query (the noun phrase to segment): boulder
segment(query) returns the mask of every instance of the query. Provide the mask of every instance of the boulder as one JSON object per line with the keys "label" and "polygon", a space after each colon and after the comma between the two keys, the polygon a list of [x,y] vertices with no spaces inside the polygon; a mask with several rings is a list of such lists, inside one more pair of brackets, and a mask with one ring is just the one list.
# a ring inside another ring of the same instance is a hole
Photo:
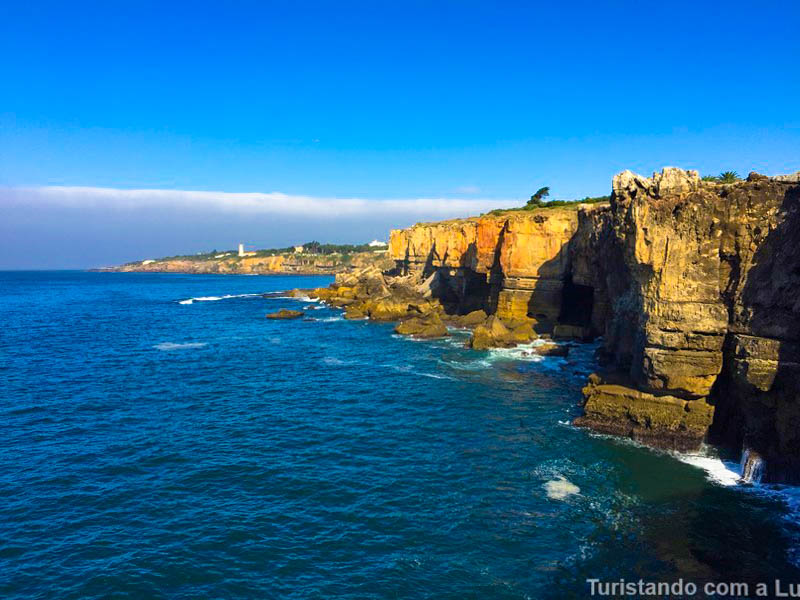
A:
{"label": "boulder", "polygon": [[456,315],[448,317],[448,320],[458,327],[463,327],[470,328],[475,327],[483,323],[487,320],[488,316],[484,310],[476,310],[463,315]]}
{"label": "boulder", "polygon": [[426,317],[414,317],[400,322],[395,328],[395,332],[402,335],[408,335],[423,339],[439,338],[449,335],[445,326],[438,315],[434,314]]}
{"label": "boulder", "polygon": [[486,349],[496,347],[506,347],[515,345],[511,338],[511,332],[497,316],[490,316],[485,323],[477,326],[468,345],[474,349]]}
{"label": "boulder", "polygon": [[391,298],[383,298],[375,301],[369,311],[369,315],[372,320],[379,321],[395,321],[407,316],[409,313],[409,306],[408,302]]}

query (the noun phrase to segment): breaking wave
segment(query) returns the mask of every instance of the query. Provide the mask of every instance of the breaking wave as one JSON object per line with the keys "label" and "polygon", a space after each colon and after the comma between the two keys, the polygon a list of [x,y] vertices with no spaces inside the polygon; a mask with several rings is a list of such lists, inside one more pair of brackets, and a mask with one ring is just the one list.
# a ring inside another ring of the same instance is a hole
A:
{"label": "breaking wave", "polygon": [[200,302],[217,301],[225,299],[237,298],[252,297],[260,296],[262,294],[252,293],[246,294],[232,294],[220,296],[209,296],[195,297],[183,300],[178,301],[179,304],[186,305],[192,304],[195,302]]}

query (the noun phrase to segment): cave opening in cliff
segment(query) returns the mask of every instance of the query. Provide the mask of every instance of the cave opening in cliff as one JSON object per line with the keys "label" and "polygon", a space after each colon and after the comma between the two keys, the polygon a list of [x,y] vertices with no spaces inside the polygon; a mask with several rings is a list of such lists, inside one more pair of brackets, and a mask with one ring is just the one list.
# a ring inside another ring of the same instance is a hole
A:
{"label": "cave opening in cliff", "polygon": [[467,268],[464,273],[464,280],[463,291],[458,310],[459,314],[465,314],[475,310],[483,309],[487,309],[489,298],[491,291],[491,287],[485,274],[477,273]]}
{"label": "cave opening in cliff", "polygon": [[559,317],[560,323],[585,327],[591,325],[591,321],[594,299],[594,288],[590,286],[573,283],[571,276],[565,281],[562,292],[562,296],[561,309]]}

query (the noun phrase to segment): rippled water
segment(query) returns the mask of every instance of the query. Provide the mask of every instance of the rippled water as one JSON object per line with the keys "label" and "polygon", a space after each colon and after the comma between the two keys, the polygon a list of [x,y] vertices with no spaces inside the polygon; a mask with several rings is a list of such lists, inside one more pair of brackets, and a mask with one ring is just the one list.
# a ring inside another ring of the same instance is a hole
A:
{"label": "rippled water", "polygon": [[[525,350],[475,352],[463,349],[464,332],[446,341],[418,342],[394,336],[390,324],[342,320],[339,311],[295,299],[262,297],[259,293],[327,284],[327,277],[261,277],[59,272],[0,274],[0,597],[7,598],[562,598],[586,596],[588,577],[746,581],[797,580],[796,551],[800,537],[794,511],[794,490],[735,486],[736,475],[714,457],[673,457],[568,426],[579,410],[580,389],[592,367],[593,345],[576,346],[568,359],[528,357]],[[309,308],[309,321],[264,320],[266,311]]]}

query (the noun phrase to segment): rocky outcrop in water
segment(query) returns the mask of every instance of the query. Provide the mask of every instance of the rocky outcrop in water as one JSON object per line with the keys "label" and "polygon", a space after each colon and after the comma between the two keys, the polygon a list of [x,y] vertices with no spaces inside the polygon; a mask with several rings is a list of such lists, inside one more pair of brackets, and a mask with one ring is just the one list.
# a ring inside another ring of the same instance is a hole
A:
{"label": "rocky outcrop in water", "polygon": [[279,311],[271,313],[266,314],[265,317],[272,320],[289,320],[298,319],[304,317],[305,313],[301,311],[285,309],[280,309]]}
{"label": "rocky outcrop in water", "polygon": [[340,277],[330,290],[316,292],[354,317],[403,321],[397,332],[413,334],[438,323],[456,324],[470,315],[468,327],[474,329],[470,345],[477,349],[523,343],[539,336],[584,340],[603,335],[603,372],[592,378],[584,390],[584,413],[575,423],[606,433],[627,436],[657,447],[692,451],[708,438],[756,453],[764,460],[764,480],[790,480],[800,471],[800,215],[800,174],[770,178],[752,173],[748,180],[730,184],[702,181],[696,172],[667,168],[647,179],[627,171],[614,177],[611,203],[520,211],[415,226],[391,233],[389,256],[397,262],[393,270]]}

